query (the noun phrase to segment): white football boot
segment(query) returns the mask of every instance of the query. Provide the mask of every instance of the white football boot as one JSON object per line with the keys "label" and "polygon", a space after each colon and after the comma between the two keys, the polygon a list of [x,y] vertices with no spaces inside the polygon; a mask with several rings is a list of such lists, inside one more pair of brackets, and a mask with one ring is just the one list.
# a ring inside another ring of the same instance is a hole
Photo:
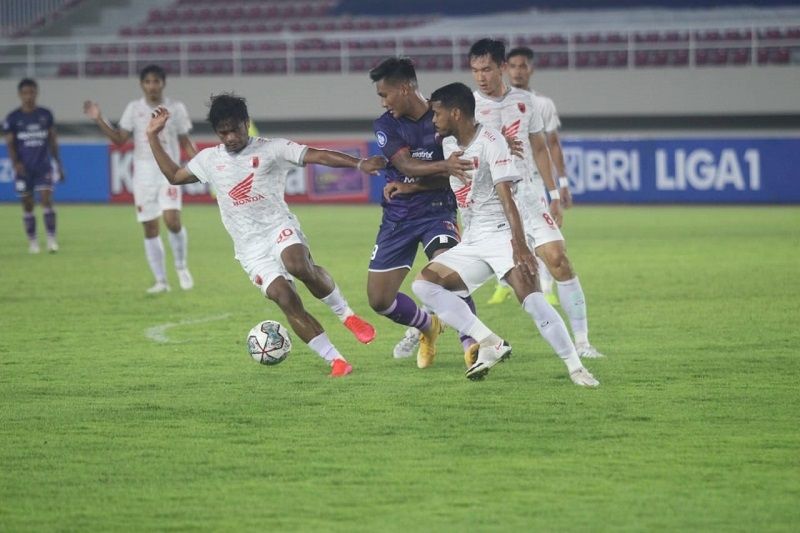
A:
{"label": "white football boot", "polygon": [[396,344],[393,350],[393,358],[398,359],[407,358],[415,354],[418,348],[421,332],[416,328],[409,327],[406,331],[403,338]]}
{"label": "white football boot", "polygon": [[479,347],[477,361],[470,367],[466,370],[466,377],[471,380],[481,380],[487,375],[490,369],[498,363],[508,359],[511,355],[511,346],[504,341],[496,345],[487,347]]}
{"label": "white football boot", "polygon": [[600,385],[600,383],[586,368],[582,367],[569,374],[570,378],[574,384],[585,387],[596,387]]}

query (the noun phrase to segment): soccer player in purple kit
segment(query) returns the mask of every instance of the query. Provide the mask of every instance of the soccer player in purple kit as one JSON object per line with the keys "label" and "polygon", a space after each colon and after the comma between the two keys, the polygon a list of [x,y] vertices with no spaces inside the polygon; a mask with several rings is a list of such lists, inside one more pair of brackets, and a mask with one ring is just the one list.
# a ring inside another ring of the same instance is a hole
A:
{"label": "soccer player in purple kit", "polygon": [[36,221],[34,213],[35,192],[39,192],[40,201],[43,209],[43,217],[47,235],[47,250],[54,254],[58,249],[56,238],[56,215],[53,205],[52,197],[53,183],[65,179],[59,156],[59,151],[53,116],[50,110],[37,106],[38,86],[35,80],[26,77],[18,83],[18,94],[21,101],[21,106],[7,115],[3,124],[9,157],[14,168],[16,190],[22,201],[24,226],[29,242],[29,252],[35,254],[41,252],[36,231]]}
{"label": "soccer player in purple kit", "polygon": [[[409,327],[405,337],[394,350],[396,358],[409,356],[418,337],[417,367],[426,368],[432,364],[436,353],[435,343],[442,327],[438,318],[418,306],[411,297],[398,290],[413,264],[418,247],[421,243],[427,256],[432,258],[460,242],[455,198],[449,185],[449,175],[466,177],[465,171],[471,169],[471,162],[459,159],[456,152],[448,161],[443,158],[441,140],[437,137],[429,104],[419,91],[415,70],[411,59],[390,57],[378,64],[369,74],[386,112],[374,121],[374,130],[379,148],[388,160],[385,175],[387,182],[416,183],[418,192],[396,195],[382,201],[383,215],[369,266],[367,289],[369,303],[373,310],[395,322]],[[466,351],[473,342],[466,337],[462,339]],[[467,304],[474,308],[470,299]]]}

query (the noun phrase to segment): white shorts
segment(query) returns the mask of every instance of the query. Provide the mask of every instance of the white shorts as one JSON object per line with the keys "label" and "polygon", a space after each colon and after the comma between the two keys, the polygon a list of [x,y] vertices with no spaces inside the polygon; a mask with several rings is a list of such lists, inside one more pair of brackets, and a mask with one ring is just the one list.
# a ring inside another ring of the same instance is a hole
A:
{"label": "white shorts", "polygon": [[148,161],[135,160],[133,176],[133,195],[137,213],[137,221],[144,222],[159,218],[164,210],[180,210],[182,206],[182,191],[180,187],[171,185],[163,175],[157,165]]}
{"label": "white shorts", "polygon": [[473,235],[465,234],[464,239],[458,244],[432,259],[431,262],[439,263],[457,272],[471,294],[493,276],[500,280],[514,267],[513,254],[510,231],[497,231],[493,232],[477,232]]}
{"label": "white shorts", "polygon": [[268,233],[263,240],[264,247],[262,251],[250,254],[245,258],[239,259],[241,265],[251,280],[261,291],[266,297],[266,291],[269,285],[277,278],[281,276],[290,281],[294,278],[287,272],[281,257],[282,251],[293,244],[302,244],[308,248],[307,240],[299,225],[293,222],[287,223]]}
{"label": "white shorts", "polygon": [[520,185],[517,192],[517,199],[518,205],[523,204],[520,208],[520,212],[528,244],[532,251],[537,247],[555,241],[564,240],[563,236],[549,211],[549,205],[541,177]]}
{"label": "white shorts", "polygon": [[550,214],[548,209],[544,208],[541,203],[530,207],[522,218],[527,242],[532,251],[536,248],[547,243],[557,241],[563,241],[564,238],[555,221]]}

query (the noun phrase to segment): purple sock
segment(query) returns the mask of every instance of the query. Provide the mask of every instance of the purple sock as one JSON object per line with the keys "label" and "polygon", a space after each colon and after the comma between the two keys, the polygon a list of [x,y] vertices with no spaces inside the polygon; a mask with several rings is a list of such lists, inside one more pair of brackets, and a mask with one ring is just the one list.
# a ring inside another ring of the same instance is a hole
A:
{"label": "purple sock", "polygon": [[402,293],[398,293],[392,305],[386,310],[380,313],[395,322],[403,325],[417,328],[422,330],[427,329],[430,325],[430,317],[428,313],[417,306],[415,302],[408,296]]}
{"label": "purple sock", "polygon": [[56,230],[56,214],[52,207],[44,210],[43,216],[47,234],[51,236],[55,236]]}
{"label": "purple sock", "polygon": [[[465,350],[470,346],[476,342],[472,337],[465,335],[460,335],[460,339],[462,346]],[[475,303],[471,296],[467,296],[466,298],[462,298],[469,307],[473,314],[477,316]]]}
{"label": "purple sock", "polygon": [[29,240],[36,240],[36,220],[34,214],[25,212],[23,215],[23,220],[26,234]]}

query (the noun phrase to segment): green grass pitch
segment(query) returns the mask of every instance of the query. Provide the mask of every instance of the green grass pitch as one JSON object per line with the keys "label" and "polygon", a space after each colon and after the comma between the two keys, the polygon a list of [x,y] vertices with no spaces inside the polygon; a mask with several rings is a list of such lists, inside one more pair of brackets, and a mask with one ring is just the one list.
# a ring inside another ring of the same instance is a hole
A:
{"label": "green grass pitch", "polygon": [[274,368],[258,365],[246,354],[244,337],[251,326],[268,317],[286,322],[275,306],[262,298],[232,257],[232,247],[214,206],[188,206],[183,213],[190,238],[190,265],[198,286],[182,293],[170,267],[172,293],[150,298],[143,292],[152,282],[144,259],[141,229],[130,206],[58,206],[61,252],[29,256],[17,204],[0,207],[0,531],[571,531],[791,531],[800,523],[800,287],[800,209],[794,208],[577,207],[568,213],[564,232],[588,300],[591,339],[609,357],[585,363],[603,384],[597,391],[577,388],[516,303],[486,306],[490,286],[476,293],[479,315],[514,346],[514,357],[477,384],[464,379],[462,353],[452,330],[443,335],[435,367],[420,372],[412,360],[393,360],[390,351],[404,330],[371,312],[365,300],[366,269],[380,215],[378,207],[295,207],[318,262],[329,269],[354,308],[375,323],[379,336],[371,346],[360,346],[321,303],[300,292],[356,371],[345,379],[331,380],[323,363],[300,341],[286,362]]}

